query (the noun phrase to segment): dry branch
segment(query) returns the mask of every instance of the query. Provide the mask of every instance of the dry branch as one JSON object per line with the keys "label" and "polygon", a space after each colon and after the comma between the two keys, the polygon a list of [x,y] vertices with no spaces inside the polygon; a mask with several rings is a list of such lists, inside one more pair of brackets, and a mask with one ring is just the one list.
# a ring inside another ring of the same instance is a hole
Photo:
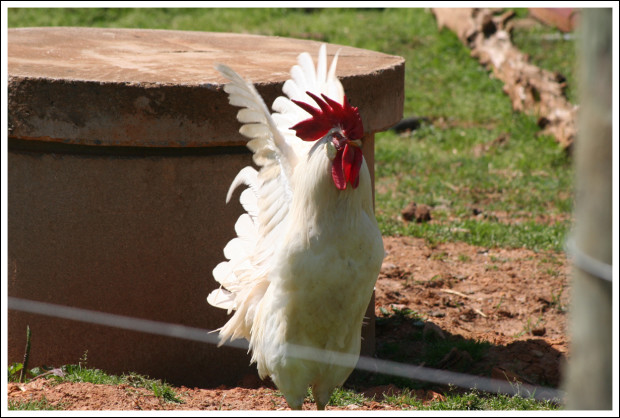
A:
{"label": "dry branch", "polygon": [[570,149],[576,136],[576,121],[577,107],[569,102],[564,93],[565,83],[563,77],[559,74],[548,71],[531,64],[527,55],[519,51],[511,42],[509,19],[515,14],[510,11],[497,16],[492,9],[459,8],[461,9],[432,9],[440,29],[446,27],[455,32],[461,41],[471,49],[471,55],[493,71],[494,76],[504,82],[503,90],[511,99],[513,108],[518,111],[523,111],[537,116],[539,125],[545,133],[553,135],[563,148]]}

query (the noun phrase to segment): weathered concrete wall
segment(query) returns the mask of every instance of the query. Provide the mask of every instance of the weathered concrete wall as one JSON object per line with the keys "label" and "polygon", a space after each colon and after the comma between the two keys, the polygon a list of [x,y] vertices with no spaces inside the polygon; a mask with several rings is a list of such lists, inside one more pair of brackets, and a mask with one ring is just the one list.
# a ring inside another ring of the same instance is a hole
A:
{"label": "weathered concrete wall", "polygon": [[[242,210],[236,199],[225,206],[226,191],[237,172],[252,161],[236,121],[237,109],[230,106],[221,84],[225,82],[212,67],[222,61],[255,82],[268,105],[281,93],[281,86],[300,51],[318,52],[319,43],[289,39],[213,33],[75,28],[33,28],[9,30],[9,255],[8,288],[10,296],[207,329],[215,329],[226,323],[227,313],[206,304],[206,296],[216,285],[210,272],[224,258],[222,250],[234,234],[234,224]],[[116,373],[132,371],[190,386],[208,386],[237,383],[246,373],[256,373],[245,351],[223,348],[9,310],[9,361],[22,361],[26,324],[32,329],[31,365],[76,363],[88,349],[88,365]],[[338,71],[351,102],[359,107],[368,134],[364,152],[370,164],[373,160],[373,132],[389,127],[402,117],[404,63],[401,58],[342,46]],[[373,320],[364,332],[364,352],[373,352]],[[328,55],[335,53],[339,46],[328,45]]]}
{"label": "weathered concrete wall", "polygon": [[[88,155],[45,152],[24,152],[12,150],[9,159],[9,294],[16,297],[201,328],[216,329],[226,321],[226,312],[207,305],[206,296],[215,286],[210,271],[223,259],[222,248],[234,235],[234,219],[242,213],[237,202],[225,205],[224,198],[228,185],[224,180],[232,178],[244,166],[250,163],[250,154],[214,154],[180,156]],[[232,383],[248,371],[249,359],[241,350],[221,349],[191,342],[35,315],[10,312],[9,355],[11,361],[22,361],[26,324],[32,329],[31,364],[57,365],[76,363],[87,349],[89,365],[118,373],[136,371],[192,386],[213,382]]]}

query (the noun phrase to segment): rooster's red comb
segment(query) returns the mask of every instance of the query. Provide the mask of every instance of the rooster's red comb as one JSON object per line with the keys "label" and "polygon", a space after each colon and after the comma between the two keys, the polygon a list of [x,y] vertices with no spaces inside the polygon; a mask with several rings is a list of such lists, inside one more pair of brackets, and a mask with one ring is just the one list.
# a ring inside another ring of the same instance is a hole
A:
{"label": "rooster's red comb", "polygon": [[311,117],[296,124],[291,129],[295,130],[298,137],[306,141],[314,141],[320,139],[325,135],[333,128],[338,126],[343,130],[346,137],[351,140],[361,139],[364,133],[363,126],[359,112],[357,108],[350,105],[345,95],[343,104],[341,104],[323,94],[322,99],[318,97],[310,92],[306,92],[320,107],[316,108],[304,102],[296,100],[291,101],[296,104],[309,113]]}

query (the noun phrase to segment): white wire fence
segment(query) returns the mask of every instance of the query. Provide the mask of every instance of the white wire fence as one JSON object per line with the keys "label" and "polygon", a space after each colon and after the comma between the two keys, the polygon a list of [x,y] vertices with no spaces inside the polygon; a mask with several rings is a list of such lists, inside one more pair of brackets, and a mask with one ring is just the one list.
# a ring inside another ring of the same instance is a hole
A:
{"label": "white wire fence", "polygon": [[[518,395],[522,397],[564,403],[565,393],[557,389],[527,384],[519,384],[497,379],[407,364],[365,356],[358,356],[337,352],[332,352],[311,347],[290,345],[291,351],[295,357],[318,362],[336,361],[341,364],[351,364],[357,362],[356,369],[368,372],[463,388],[513,396]],[[217,345],[219,341],[217,334],[210,330],[101,312],[13,297],[8,297],[8,308],[12,310],[83,322],[139,332]],[[224,346],[240,349],[248,350],[248,343],[244,340],[227,341]]]}

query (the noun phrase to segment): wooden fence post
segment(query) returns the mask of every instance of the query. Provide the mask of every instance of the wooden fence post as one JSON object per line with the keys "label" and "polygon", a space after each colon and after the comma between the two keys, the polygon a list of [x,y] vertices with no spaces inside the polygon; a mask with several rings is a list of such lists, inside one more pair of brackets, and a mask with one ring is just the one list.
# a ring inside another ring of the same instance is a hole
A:
{"label": "wooden fence post", "polygon": [[572,285],[571,322],[570,327],[572,347],[565,384],[567,392],[567,409],[612,409],[612,332],[612,168],[612,43],[612,9],[583,9],[580,52],[581,90],[580,128],[575,146],[576,190],[575,203],[575,228],[568,247],[574,262]]}

